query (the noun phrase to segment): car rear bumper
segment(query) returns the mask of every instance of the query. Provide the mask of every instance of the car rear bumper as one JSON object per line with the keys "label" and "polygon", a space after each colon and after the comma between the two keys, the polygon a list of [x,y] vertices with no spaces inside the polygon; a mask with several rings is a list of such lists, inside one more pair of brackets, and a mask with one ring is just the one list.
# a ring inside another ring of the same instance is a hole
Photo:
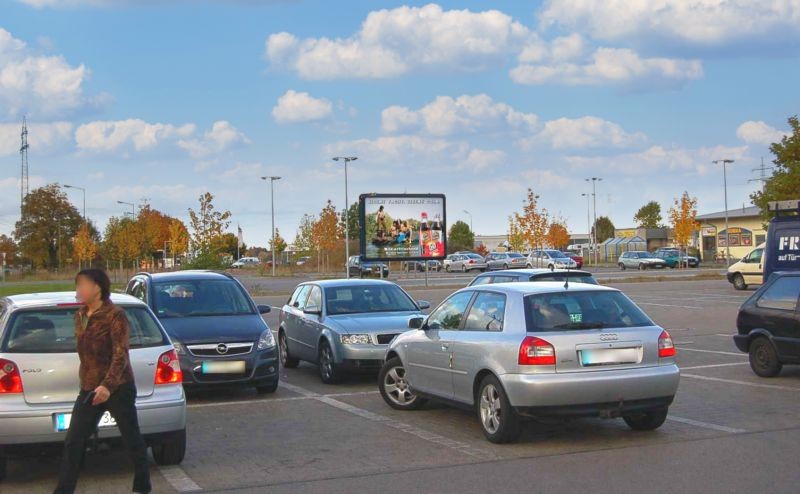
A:
{"label": "car rear bumper", "polygon": [[595,406],[605,407],[609,403],[617,404],[645,400],[671,398],[675,395],[679,383],[680,371],[676,365],[672,364],[635,369],[611,370],[554,374],[508,374],[501,376],[501,380],[512,406],[521,408],[564,407],[591,408]]}

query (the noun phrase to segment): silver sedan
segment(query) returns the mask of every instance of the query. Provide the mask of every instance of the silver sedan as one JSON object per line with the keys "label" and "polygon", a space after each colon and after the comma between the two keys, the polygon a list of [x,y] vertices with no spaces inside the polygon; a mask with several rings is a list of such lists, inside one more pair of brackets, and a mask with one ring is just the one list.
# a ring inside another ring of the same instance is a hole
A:
{"label": "silver sedan", "polygon": [[419,328],[399,335],[388,348],[385,363],[379,375],[379,390],[388,406],[401,410],[419,408],[428,397],[458,403],[475,408],[485,435],[492,442],[510,442],[518,437],[523,419],[568,416],[621,417],[634,430],[653,430],[663,424],[678,387],[679,371],[675,361],[675,348],[668,332],[658,326],[619,290],[603,286],[554,282],[496,284],[468,287],[456,292],[443,302],[426,319],[416,318],[410,324]]}

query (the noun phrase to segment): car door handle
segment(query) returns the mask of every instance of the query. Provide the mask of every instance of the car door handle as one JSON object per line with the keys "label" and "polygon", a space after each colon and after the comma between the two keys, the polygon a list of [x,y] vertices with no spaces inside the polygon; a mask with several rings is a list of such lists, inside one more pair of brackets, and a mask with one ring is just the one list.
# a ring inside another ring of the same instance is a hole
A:
{"label": "car door handle", "polygon": [[449,344],[442,344],[441,347],[442,351],[447,351],[449,348]]}

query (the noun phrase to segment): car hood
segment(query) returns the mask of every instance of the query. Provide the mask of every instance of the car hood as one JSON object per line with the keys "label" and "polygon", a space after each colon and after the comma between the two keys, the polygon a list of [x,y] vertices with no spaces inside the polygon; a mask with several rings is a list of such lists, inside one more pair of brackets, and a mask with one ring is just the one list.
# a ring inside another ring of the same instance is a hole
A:
{"label": "car hood", "polygon": [[268,327],[260,315],[254,314],[252,315],[219,316],[183,317],[162,318],[160,321],[172,339],[185,344],[249,341],[255,341]]}
{"label": "car hood", "polygon": [[384,333],[388,331],[397,332],[402,332],[408,330],[408,321],[413,318],[423,316],[422,312],[412,311],[404,312],[388,312],[353,314],[348,314],[328,316],[325,321],[326,325],[342,333],[361,334],[373,334]]}

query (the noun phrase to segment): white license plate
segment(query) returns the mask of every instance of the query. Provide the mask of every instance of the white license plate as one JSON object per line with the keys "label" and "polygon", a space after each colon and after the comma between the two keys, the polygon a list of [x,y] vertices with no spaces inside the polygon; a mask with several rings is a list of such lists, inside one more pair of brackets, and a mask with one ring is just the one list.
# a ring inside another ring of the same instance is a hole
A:
{"label": "white license plate", "polygon": [[202,364],[201,370],[203,374],[244,374],[246,369],[245,361],[230,361],[214,362],[204,361]]}
{"label": "white license plate", "polygon": [[[71,413],[60,413],[55,415],[56,429],[59,433],[68,430],[71,420]],[[109,412],[105,410],[98,424],[98,428],[107,428],[117,426],[116,422]]]}
{"label": "white license plate", "polygon": [[586,366],[624,364],[637,363],[639,359],[639,348],[620,348],[618,349],[605,349],[581,350],[581,365]]}

